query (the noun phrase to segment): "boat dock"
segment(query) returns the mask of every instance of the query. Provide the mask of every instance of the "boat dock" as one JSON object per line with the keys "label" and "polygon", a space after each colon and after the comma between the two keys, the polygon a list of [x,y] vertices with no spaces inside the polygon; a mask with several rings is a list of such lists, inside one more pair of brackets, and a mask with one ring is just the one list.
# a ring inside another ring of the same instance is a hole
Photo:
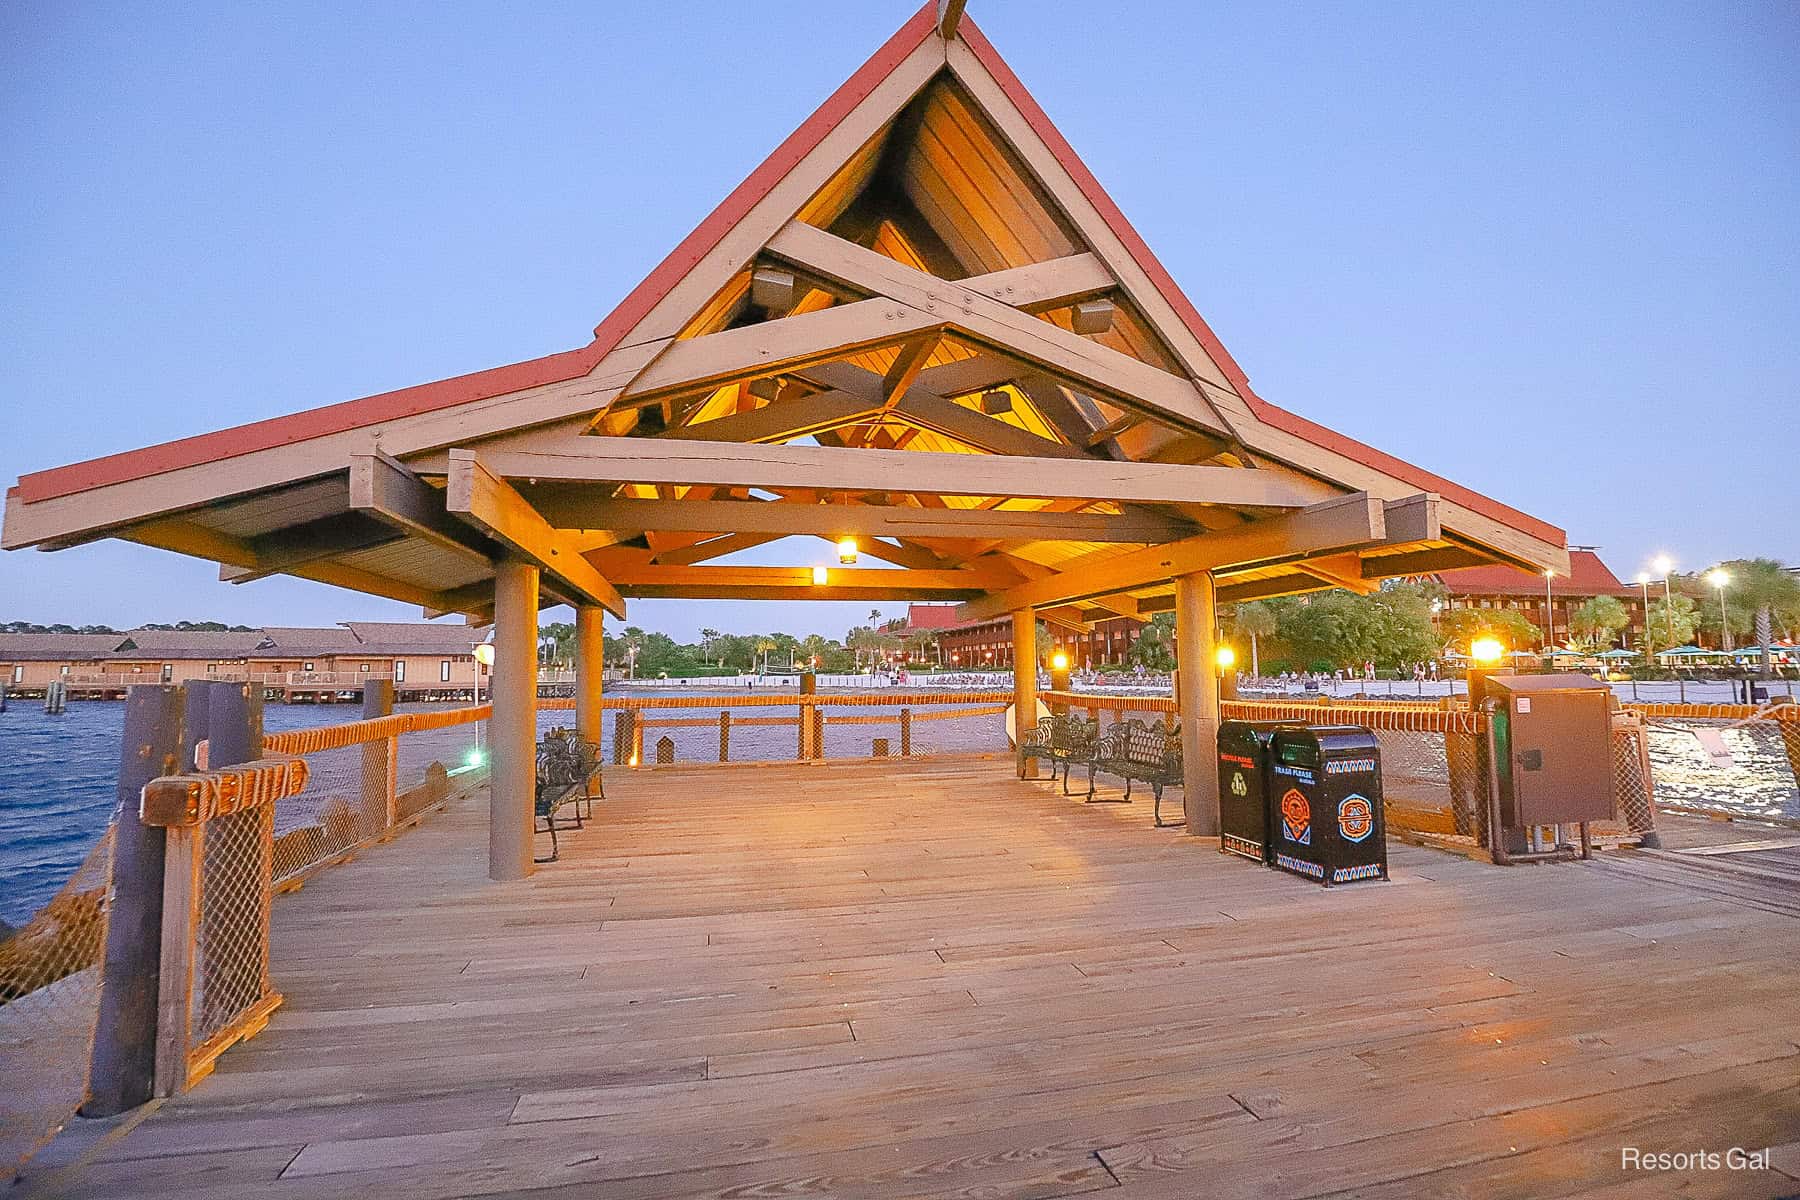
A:
{"label": "boat dock", "polygon": [[[1503,869],[1396,843],[1392,882],[1327,890],[1217,853],[1216,843],[1150,827],[1148,799],[1093,807],[1010,773],[1004,757],[924,761],[685,767],[611,774],[592,823],[563,837],[561,860],[516,883],[487,879],[487,796],[466,796],[400,839],[317,876],[274,906],[271,972],[287,998],[262,1034],[223,1055],[214,1074],[120,1135],[89,1121],[40,1158],[66,1197],[564,1196],[1308,1196],[1632,1194],[1619,1149],[1792,1143],[1800,1126],[1800,925],[1776,888],[1729,897],[1700,891],[1662,856],[1611,853],[1590,864]],[[1798,1186],[1777,1170],[1698,1177],[1699,1195],[1778,1196]]]}

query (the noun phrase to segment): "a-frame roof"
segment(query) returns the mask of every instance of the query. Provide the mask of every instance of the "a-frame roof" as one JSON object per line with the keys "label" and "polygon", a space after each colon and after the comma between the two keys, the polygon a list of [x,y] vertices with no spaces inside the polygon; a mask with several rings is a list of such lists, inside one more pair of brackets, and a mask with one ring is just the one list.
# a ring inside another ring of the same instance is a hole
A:
{"label": "a-frame roof", "polygon": [[[1429,515],[1337,542],[1303,543],[1242,568],[1241,595],[1270,594],[1487,561],[1564,568],[1562,531],[1263,401],[1202,318],[975,24],[965,17],[943,37],[935,3],[924,6],[661,263],[574,351],[25,476],[8,496],[5,545],[61,545],[116,535],[218,560],[236,580],[283,571],[447,609],[479,612],[494,553],[523,551],[518,536],[457,508],[489,493],[518,499],[536,543],[574,529],[553,594],[593,598],[604,576],[631,579],[625,594],[788,595],[788,583],[706,573],[696,565],[768,539],[781,527],[747,501],[903,507],[871,550],[910,571],[911,594],[1059,596],[1057,588],[1016,589],[1045,573],[1130,555],[1117,543],[1159,544],[1206,531],[1238,537],[1284,511],[1358,492],[1392,504],[1429,492]],[[1047,489],[988,460],[985,490],[938,456],[857,459],[848,471],[832,450],[1025,456],[1068,484]],[[383,508],[420,478],[445,481],[454,517]],[[718,443],[791,445],[721,467]],[[805,535],[828,527],[792,503],[779,505]],[[961,513],[994,523],[993,537],[978,537]],[[845,592],[884,594],[873,580]],[[1128,590],[1153,606],[1155,587]]]}

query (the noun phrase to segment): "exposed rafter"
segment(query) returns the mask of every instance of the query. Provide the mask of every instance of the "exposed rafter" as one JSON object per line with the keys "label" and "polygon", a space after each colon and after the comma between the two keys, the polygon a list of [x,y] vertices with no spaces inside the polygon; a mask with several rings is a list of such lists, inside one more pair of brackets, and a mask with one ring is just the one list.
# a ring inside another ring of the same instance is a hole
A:
{"label": "exposed rafter", "polygon": [[834,538],[845,535],[905,538],[997,538],[1008,541],[1068,540],[1090,542],[1154,543],[1193,535],[1194,527],[1180,520],[1136,512],[1124,514],[1007,509],[956,509],[901,506],[740,500],[684,500],[677,502],[609,498],[579,484],[519,483],[519,491],[555,526],[566,529],[602,529],[627,532],[680,531],[719,534],[742,532],[813,535]]}
{"label": "exposed rafter", "polygon": [[491,469],[504,478],[546,481],[676,484],[763,488],[790,486],[798,481],[823,489],[965,496],[970,495],[1228,506],[1234,508],[1297,508],[1315,500],[1316,494],[1270,472],[1216,466],[1119,463],[1098,460],[969,455],[912,451],[865,451],[809,446],[789,446],[577,436],[546,439],[531,451],[497,451],[482,457]]}
{"label": "exposed rafter", "polygon": [[486,467],[471,450],[450,451],[446,507],[521,557],[537,565],[572,592],[572,598],[599,605],[623,620],[626,615],[625,602],[614,586],[585,560],[570,537],[551,527],[512,487]]}

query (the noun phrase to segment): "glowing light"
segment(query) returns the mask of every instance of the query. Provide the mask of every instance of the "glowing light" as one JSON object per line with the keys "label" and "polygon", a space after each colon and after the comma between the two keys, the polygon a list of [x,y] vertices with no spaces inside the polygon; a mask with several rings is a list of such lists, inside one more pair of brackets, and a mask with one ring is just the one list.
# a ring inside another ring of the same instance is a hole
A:
{"label": "glowing light", "polygon": [[1730,575],[1723,570],[1715,569],[1707,575],[1708,582],[1717,588],[1722,589],[1731,581]]}
{"label": "glowing light", "polygon": [[474,658],[482,665],[491,667],[495,661],[494,646],[490,643],[483,643],[475,647],[473,653]]}
{"label": "glowing light", "polygon": [[1546,568],[1544,572],[1545,577],[1548,579],[1554,578],[1555,574],[1554,570],[1550,568]]}
{"label": "glowing light", "polygon": [[634,768],[639,765],[639,757],[636,753],[630,756],[628,765]]}
{"label": "glowing light", "polygon": [[1475,639],[1470,648],[1471,656],[1477,662],[1490,664],[1498,661],[1505,655],[1505,648],[1499,640],[1489,637]]}
{"label": "glowing light", "polygon": [[1647,584],[1650,580],[1650,576],[1644,572],[1640,572],[1635,578],[1635,582],[1641,586]]}
{"label": "glowing light", "polygon": [[1052,655],[1051,662],[1052,669],[1059,672],[1066,670],[1069,664],[1068,656],[1065,652],[1058,650]]}
{"label": "glowing light", "polygon": [[486,756],[482,748],[476,747],[469,750],[465,758],[465,765],[471,769],[479,768],[485,764]]}
{"label": "glowing light", "polygon": [[1671,573],[1674,565],[1672,560],[1667,555],[1662,555],[1653,560],[1651,565],[1654,572],[1660,576],[1666,576]]}
{"label": "glowing light", "polygon": [[856,540],[852,537],[846,537],[838,541],[837,546],[838,557],[841,564],[848,565],[854,564],[857,560],[858,554],[858,546]]}
{"label": "glowing light", "polygon": [[1236,659],[1234,649],[1228,645],[1220,645],[1215,651],[1215,662],[1220,670],[1229,670],[1234,666]]}
{"label": "glowing light", "polygon": [[826,567],[822,566],[814,566],[811,572],[811,581],[814,586],[822,586],[826,584],[828,580],[828,571]]}

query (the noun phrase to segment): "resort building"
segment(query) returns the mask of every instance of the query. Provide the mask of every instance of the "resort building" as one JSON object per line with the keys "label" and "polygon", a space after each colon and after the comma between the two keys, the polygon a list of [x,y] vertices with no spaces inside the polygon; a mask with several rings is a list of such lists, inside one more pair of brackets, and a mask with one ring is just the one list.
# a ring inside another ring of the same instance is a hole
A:
{"label": "resort building", "polygon": [[1547,601],[1551,615],[1548,637],[1551,643],[1566,646],[1571,634],[1571,617],[1586,601],[1602,595],[1618,599],[1624,606],[1631,622],[1624,635],[1629,646],[1640,645],[1645,615],[1642,589],[1620,581],[1593,550],[1573,549],[1569,551],[1569,570],[1549,577],[1498,564],[1468,567],[1438,572],[1434,578],[1447,589],[1446,605],[1448,609],[1471,608],[1513,610],[1544,630]]}
{"label": "resort building", "polygon": [[37,690],[60,678],[66,679],[73,675],[95,671],[105,656],[117,649],[123,638],[118,634],[35,633],[0,633],[0,681],[10,688]]}

